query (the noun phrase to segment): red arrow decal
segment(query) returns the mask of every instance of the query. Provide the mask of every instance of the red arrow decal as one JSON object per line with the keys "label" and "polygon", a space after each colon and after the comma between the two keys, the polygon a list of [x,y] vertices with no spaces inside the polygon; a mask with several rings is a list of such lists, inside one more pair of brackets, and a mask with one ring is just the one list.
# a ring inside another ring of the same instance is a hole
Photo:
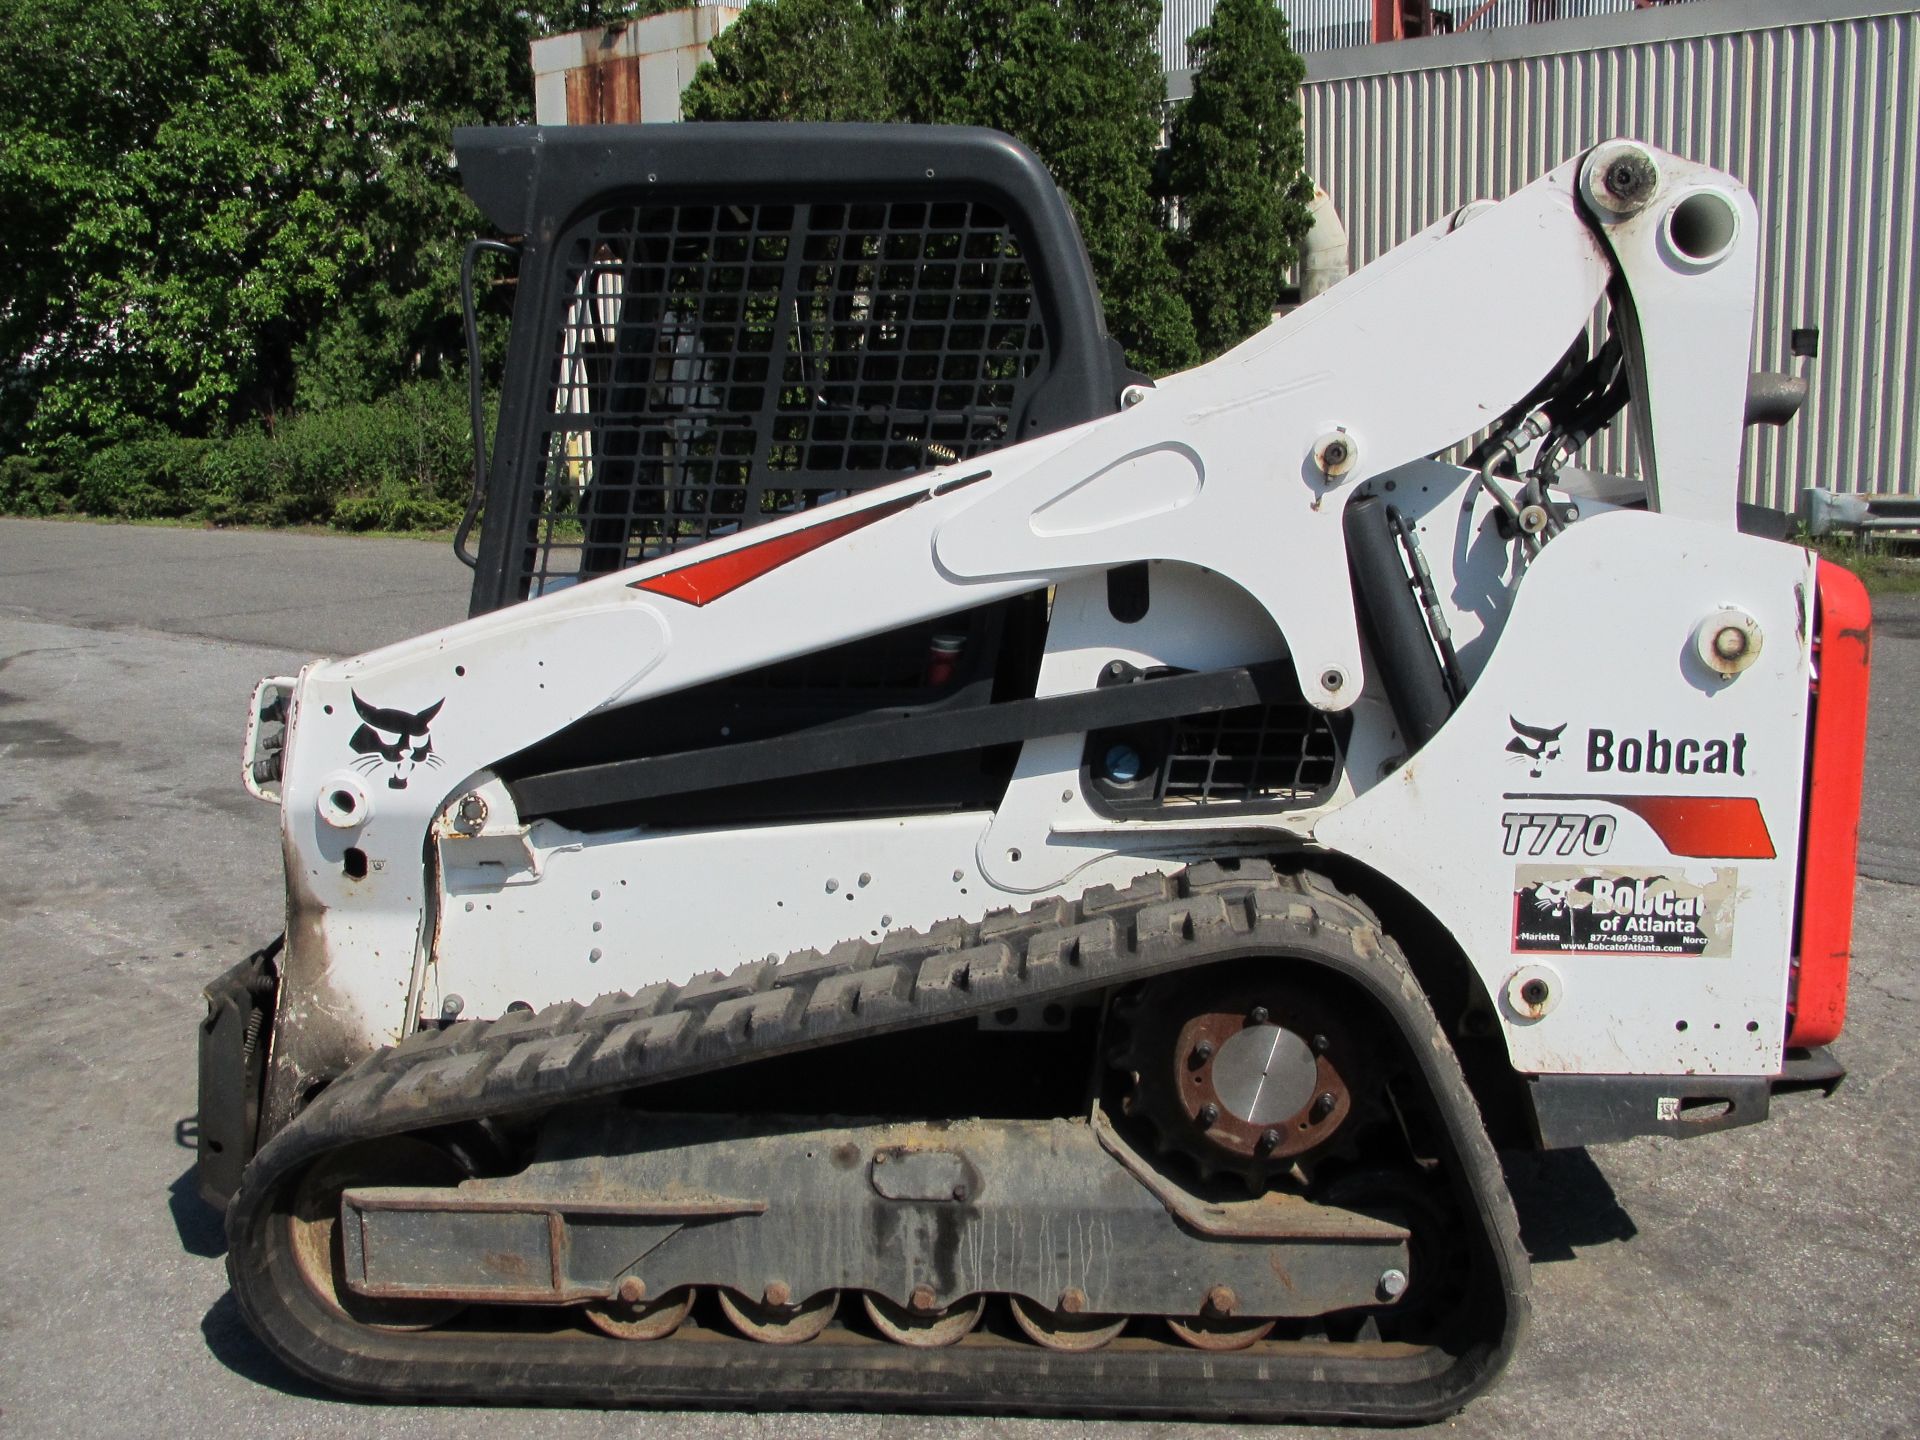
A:
{"label": "red arrow decal", "polygon": [[911,506],[926,497],[924,491],[783,534],[715,557],[701,560],[631,583],[630,588],[643,590],[701,607],[726,595],[790,561]]}
{"label": "red arrow decal", "polygon": [[1613,803],[1645,820],[1673,855],[1700,858],[1774,859],[1777,853],[1757,799],[1749,797],[1685,796],[1609,796]]}

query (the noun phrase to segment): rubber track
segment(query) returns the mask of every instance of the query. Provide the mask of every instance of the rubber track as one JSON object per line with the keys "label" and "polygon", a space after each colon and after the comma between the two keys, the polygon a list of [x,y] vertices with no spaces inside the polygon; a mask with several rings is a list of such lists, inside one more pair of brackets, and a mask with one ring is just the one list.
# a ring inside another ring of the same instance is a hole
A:
{"label": "rubber track", "polygon": [[[1448,1415],[1494,1378],[1526,1321],[1526,1261],[1497,1161],[1456,1061],[1403,957],[1366,909],[1315,875],[1281,875],[1263,863],[1229,860],[988,916],[749,964],[688,981],[423,1033],[369,1056],[328,1087],[252,1159],[228,1212],[229,1276],[249,1324],[291,1366],[333,1387],[370,1395],[460,1400],[880,1408],[1414,1421]],[[1006,1344],[921,1351],[825,1337],[798,1348],[464,1332],[401,1334],[360,1327],[317,1301],[294,1272],[274,1229],[299,1175],[320,1154],[360,1140],[598,1098],[733,1065],[1119,985],[1203,964],[1280,953],[1305,956],[1355,980],[1399,1020],[1441,1112],[1462,1209],[1481,1223],[1472,1243],[1484,1323],[1451,1352],[1340,1344],[1216,1354],[1123,1342],[1080,1356]]]}

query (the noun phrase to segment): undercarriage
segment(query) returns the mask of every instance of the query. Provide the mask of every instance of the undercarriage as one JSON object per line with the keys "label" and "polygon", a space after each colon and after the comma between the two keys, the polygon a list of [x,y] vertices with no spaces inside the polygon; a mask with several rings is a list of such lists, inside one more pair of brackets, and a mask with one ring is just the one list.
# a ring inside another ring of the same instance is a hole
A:
{"label": "undercarriage", "polygon": [[[1451,1051],[1397,948],[1365,910],[1321,878],[1236,861],[939,930],[761,963],[730,975],[433,1031],[373,1057],[334,1083],[262,1152],[230,1221],[235,1289],[252,1323],[293,1366],[356,1393],[583,1402],[712,1403],[730,1393],[792,1406],[922,1404],[1063,1412],[1416,1419],[1450,1412],[1496,1371],[1524,1325],[1526,1264],[1495,1158]],[[983,1051],[980,1029],[1011,1011],[1037,1020]],[[1006,1118],[976,1113],[997,1089]],[[744,1371],[729,1357],[764,1344]]]}

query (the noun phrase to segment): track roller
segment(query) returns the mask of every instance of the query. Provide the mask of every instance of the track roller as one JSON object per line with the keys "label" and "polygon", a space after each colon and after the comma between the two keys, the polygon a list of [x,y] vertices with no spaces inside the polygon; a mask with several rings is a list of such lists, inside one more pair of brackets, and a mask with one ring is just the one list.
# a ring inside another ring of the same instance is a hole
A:
{"label": "track roller", "polygon": [[671,1334],[683,1323],[691,1309],[697,1291],[692,1287],[684,1287],[654,1301],[637,1300],[630,1303],[617,1298],[589,1303],[585,1308],[586,1317],[593,1326],[608,1335],[625,1340],[642,1341],[662,1339]]}
{"label": "track roller", "polygon": [[957,1343],[976,1327],[984,1312],[987,1297],[983,1294],[961,1299],[939,1310],[901,1306],[871,1291],[861,1296],[867,1314],[878,1331],[887,1339],[912,1348],[940,1348]]}
{"label": "track roller", "polygon": [[799,1304],[758,1303],[724,1289],[718,1292],[719,1303],[728,1320],[743,1335],[758,1342],[775,1345],[797,1345],[813,1339],[826,1329],[833,1317],[839,1301],[839,1291],[825,1291]]}
{"label": "track roller", "polygon": [[1126,1327],[1128,1317],[1071,1313],[1064,1309],[1049,1309],[1021,1296],[1011,1296],[1011,1308],[1016,1325],[1028,1338],[1044,1348],[1067,1353],[1080,1353],[1098,1349],[1119,1336]]}
{"label": "track roller", "polygon": [[1187,1320],[1167,1319],[1168,1326],[1177,1337],[1194,1348],[1216,1352],[1230,1352],[1248,1348],[1267,1336],[1274,1327],[1274,1320],[1246,1319],[1205,1316]]}

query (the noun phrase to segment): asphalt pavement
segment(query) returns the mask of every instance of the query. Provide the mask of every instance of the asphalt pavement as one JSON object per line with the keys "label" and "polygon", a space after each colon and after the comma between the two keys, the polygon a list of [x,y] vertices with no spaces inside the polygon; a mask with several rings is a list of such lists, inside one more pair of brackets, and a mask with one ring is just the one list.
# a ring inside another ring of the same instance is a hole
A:
{"label": "asphalt pavement", "polygon": [[[238,749],[245,699],[256,677],[401,638],[463,616],[467,576],[441,544],[0,520],[0,1085],[13,1135],[0,1173],[0,1434],[28,1436],[662,1436],[1122,1437],[1204,1433],[1198,1426],[888,1416],[490,1410],[369,1406],[323,1395],[283,1370],[247,1333],[226,1290],[220,1222],[193,1194],[194,1039],[203,983],[277,930],[281,887],[273,812],[240,789]],[[1647,1139],[1601,1149],[1512,1158],[1508,1168],[1535,1268],[1535,1326],[1500,1386],[1437,1431],[1464,1437],[1890,1437],[1920,1434],[1920,1072],[1911,1058],[1920,1009],[1913,940],[1920,931],[1919,601],[1895,600],[1880,605],[1850,1027],[1837,1049],[1853,1073],[1835,1098],[1783,1100],[1768,1124],[1689,1141]]]}

